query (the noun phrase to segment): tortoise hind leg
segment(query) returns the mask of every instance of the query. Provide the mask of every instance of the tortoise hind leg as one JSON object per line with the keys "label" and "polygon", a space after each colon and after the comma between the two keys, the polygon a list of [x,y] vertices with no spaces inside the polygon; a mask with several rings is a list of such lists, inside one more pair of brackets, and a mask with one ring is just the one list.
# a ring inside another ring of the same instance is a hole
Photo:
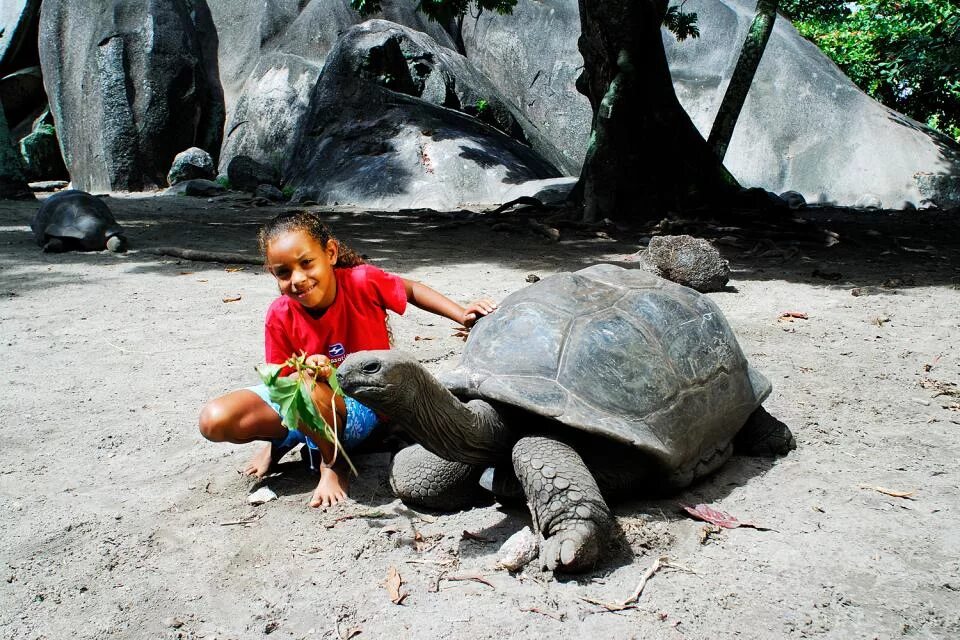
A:
{"label": "tortoise hind leg", "polygon": [[737,453],[742,455],[763,456],[771,457],[785,455],[797,447],[795,438],[788,426],[770,414],[761,406],[752,413],[744,425],[734,438],[734,446]]}
{"label": "tortoise hind leg", "polygon": [[485,495],[478,482],[485,467],[446,460],[432,453],[418,444],[403,449],[396,454],[390,466],[389,481],[395,495],[406,503],[433,509],[454,511],[469,507],[479,502]]}
{"label": "tortoise hind leg", "polygon": [[593,476],[578,453],[569,445],[549,437],[531,436],[522,438],[516,443],[512,451],[514,469],[524,489],[535,527],[543,538],[540,549],[541,564],[547,568],[571,572],[584,571],[594,566],[612,529],[613,518]]}
{"label": "tortoise hind leg", "polygon": [[65,252],[69,249],[63,239],[56,237],[49,237],[41,250],[45,253],[60,253]]}

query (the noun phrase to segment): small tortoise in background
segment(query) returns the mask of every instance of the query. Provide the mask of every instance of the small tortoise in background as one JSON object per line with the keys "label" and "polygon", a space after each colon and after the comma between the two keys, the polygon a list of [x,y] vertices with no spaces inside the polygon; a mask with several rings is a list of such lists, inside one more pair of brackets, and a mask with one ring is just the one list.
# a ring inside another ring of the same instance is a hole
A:
{"label": "small tortoise in background", "polygon": [[476,480],[485,468],[495,466],[494,489],[510,486],[496,479],[516,475],[541,537],[540,563],[550,569],[582,572],[598,561],[614,520],[603,497],[682,487],[720,467],[731,455],[735,436],[752,453],[785,453],[796,445],[788,428],[759,407],[772,389],[768,380],[748,365],[733,333],[717,306],[706,296],[643,271],[600,265],[548,277],[507,297],[496,312],[480,320],[470,333],[460,365],[437,381],[410,355],[392,351],[357,352],[339,367],[338,377],[344,392],[393,419],[419,444],[398,453],[391,470],[391,485],[403,500],[435,508],[462,508],[475,494]]}
{"label": "small tortoise in background", "polygon": [[43,202],[34,217],[31,226],[37,244],[41,246],[44,252],[61,252],[73,250],[90,251],[99,251],[105,249],[116,252],[126,251],[127,242],[123,231],[102,199],[80,190],[65,190],[52,195]]}

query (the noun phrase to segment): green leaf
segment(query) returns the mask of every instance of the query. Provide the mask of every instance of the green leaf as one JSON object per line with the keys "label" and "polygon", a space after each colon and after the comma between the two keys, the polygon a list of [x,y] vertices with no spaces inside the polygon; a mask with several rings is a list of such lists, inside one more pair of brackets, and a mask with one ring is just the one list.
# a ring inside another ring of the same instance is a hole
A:
{"label": "green leaf", "polygon": [[344,397],[344,394],[340,386],[339,381],[337,377],[337,368],[331,365],[332,373],[328,381],[330,386],[336,396]]}
{"label": "green leaf", "polygon": [[[262,364],[256,367],[257,373],[268,389],[270,400],[280,405],[280,414],[282,422],[287,429],[293,430],[304,426],[328,441],[335,443],[339,455],[343,457],[356,476],[357,470],[339,442],[337,435],[332,425],[327,424],[313,401],[312,393],[315,383],[308,373],[315,374],[314,368],[306,364],[306,354],[302,353],[288,359],[283,365],[271,364]],[[336,368],[331,365],[332,373],[328,381],[334,395],[344,396],[336,375]],[[281,377],[280,372],[285,368],[294,368],[295,375]]]}
{"label": "green leaf", "polygon": [[275,384],[284,365],[263,363],[255,367],[257,373],[265,385],[269,387]]}
{"label": "green leaf", "polygon": [[296,402],[301,420],[304,425],[315,432],[319,434],[326,440],[332,442],[333,440],[329,432],[330,430],[326,422],[317,409],[311,394],[311,388],[312,384],[306,380],[302,380],[298,386],[296,397]]}

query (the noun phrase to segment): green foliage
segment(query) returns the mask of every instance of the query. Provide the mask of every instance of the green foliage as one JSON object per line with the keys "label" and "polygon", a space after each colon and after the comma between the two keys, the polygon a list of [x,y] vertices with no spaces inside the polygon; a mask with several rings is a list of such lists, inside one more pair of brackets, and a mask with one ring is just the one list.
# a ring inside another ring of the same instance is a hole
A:
{"label": "green foliage", "polygon": [[960,141],[960,9],[953,0],[864,0],[853,3],[828,2],[821,0],[781,0],[781,9],[794,23],[800,33],[818,45],[860,88],[879,101]]}
{"label": "green foliage", "polygon": [[231,183],[226,175],[220,175],[216,177],[216,182],[226,189],[232,189]]}
{"label": "green foliage", "polygon": [[[444,23],[461,18],[466,14],[473,4],[479,13],[485,10],[492,11],[502,15],[509,15],[512,11],[518,0],[420,0],[416,8],[423,13],[432,21]],[[351,0],[351,5],[360,15],[365,17],[381,11],[381,0]]]}
{"label": "green foliage", "polygon": [[476,101],[475,106],[476,111],[478,116],[481,115],[490,108],[490,106],[487,100],[481,98]]}
{"label": "green foliage", "polygon": [[[335,445],[335,451],[340,452],[356,475],[356,469],[340,445],[335,426],[328,425],[318,410],[312,398],[312,392],[316,384],[313,377],[320,373],[318,369],[306,363],[306,353],[290,358],[282,364],[261,364],[256,367],[257,373],[268,389],[271,401],[280,405],[280,414],[283,425],[291,430],[304,426]],[[329,379],[329,383],[335,396],[344,396],[336,377],[336,369],[331,365],[333,372]],[[294,368],[294,374],[290,376],[280,376],[283,368]]]}
{"label": "green foliage", "polygon": [[699,15],[695,12],[684,12],[683,8],[685,0],[678,5],[669,6],[662,22],[663,26],[673,33],[678,41],[682,41],[689,37],[694,38],[698,38],[700,34],[697,23]]}

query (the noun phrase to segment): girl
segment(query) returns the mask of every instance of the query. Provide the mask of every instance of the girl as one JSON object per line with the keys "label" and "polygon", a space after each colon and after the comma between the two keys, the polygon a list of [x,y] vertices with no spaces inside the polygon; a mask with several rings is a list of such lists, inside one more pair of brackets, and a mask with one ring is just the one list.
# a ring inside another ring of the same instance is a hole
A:
{"label": "girl", "polygon": [[[409,303],[468,327],[496,308],[494,302],[483,298],[463,307],[425,285],[390,274],[364,262],[358,254],[338,242],[315,213],[304,212],[282,213],[261,228],[258,239],[267,270],[275,277],[282,295],[269,306],[265,323],[265,362],[279,364],[302,351],[309,354],[308,362],[321,367],[312,396],[325,422],[333,424],[332,391],[327,380],[334,367],[354,351],[390,348],[386,310],[402,314]],[[271,403],[265,384],[232,392],[208,402],[200,412],[199,427],[203,437],[215,442],[245,443],[261,439],[269,443],[250,460],[243,473],[261,478],[282,456],[301,442],[307,446],[311,459],[320,458],[320,481],[309,502],[312,507],[331,506],[346,500],[349,478],[344,462],[333,464],[334,445],[306,428],[289,431],[282,425],[278,406]],[[351,398],[335,398],[339,439],[348,450],[367,437],[377,424],[378,415]]]}

